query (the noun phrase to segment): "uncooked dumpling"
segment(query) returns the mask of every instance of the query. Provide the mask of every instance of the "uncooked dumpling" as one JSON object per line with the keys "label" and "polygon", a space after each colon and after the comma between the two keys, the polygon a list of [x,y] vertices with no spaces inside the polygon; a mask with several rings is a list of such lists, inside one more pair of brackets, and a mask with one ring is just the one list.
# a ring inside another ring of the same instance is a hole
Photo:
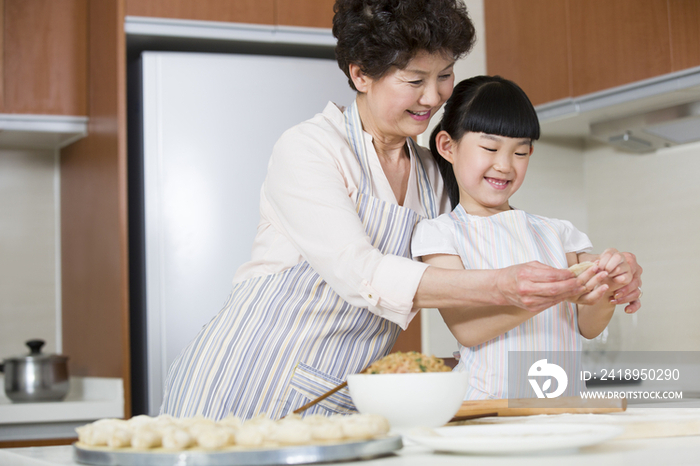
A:
{"label": "uncooked dumpling", "polygon": [[195,439],[186,429],[176,428],[166,432],[162,438],[162,445],[164,449],[171,450],[183,450],[195,445]]}
{"label": "uncooked dumpling", "polygon": [[162,434],[149,426],[143,426],[135,429],[131,442],[131,446],[136,449],[148,449],[161,446],[162,442]]}
{"label": "uncooked dumpling", "polygon": [[288,421],[286,419],[279,422],[271,439],[281,444],[294,445],[300,445],[310,443],[312,439],[311,429],[309,425],[300,420],[293,419]]}
{"label": "uncooked dumpling", "polygon": [[229,444],[229,434],[227,430],[214,426],[200,430],[196,436],[197,444],[201,447],[208,450],[214,450],[222,448]]}
{"label": "uncooked dumpling", "polygon": [[571,266],[569,268],[570,271],[574,272],[574,273],[577,277],[589,268],[595,265],[595,263],[589,261],[585,261],[585,262],[578,263]]}

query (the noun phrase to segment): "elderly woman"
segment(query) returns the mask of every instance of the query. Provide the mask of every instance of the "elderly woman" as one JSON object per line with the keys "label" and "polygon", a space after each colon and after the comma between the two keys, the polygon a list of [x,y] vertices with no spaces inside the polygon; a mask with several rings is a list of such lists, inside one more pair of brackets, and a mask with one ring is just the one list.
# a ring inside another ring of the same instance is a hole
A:
{"label": "elderly woman", "polygon": [[[509,306],[538,311],[584,291],[572,273],[532,262],[500,270],[469,271],[441,269],[410,260],[409,244],[416,221],[449,211],[449,200],[430,152],[416,145],[412,139],[426,130],[430,119],[452,93],[455,61],[470,50],[476,37],[462,0],[337,0],[333,25],[338,61],[358,97],[346,110],[329,103],[321,114],[286,131],[274,147],[260,199],[260,221],[250,260],[237,271],[232,292],[223,309],[196,337],[173,364],[167,380],[162,412],[178,416],[202,415],[219,419],[231,413],[246,419],[263,413],[273,418],[283,417],[388,353],[401,329],[405,329],[419,308],[453,308]],[[327,414],[355,409],[346,391],[340,391],[312,407],[309,412]],[[622,303],[638,299],[638,277],[620,292]],[[636,300],[630,310],[640,307]]]}

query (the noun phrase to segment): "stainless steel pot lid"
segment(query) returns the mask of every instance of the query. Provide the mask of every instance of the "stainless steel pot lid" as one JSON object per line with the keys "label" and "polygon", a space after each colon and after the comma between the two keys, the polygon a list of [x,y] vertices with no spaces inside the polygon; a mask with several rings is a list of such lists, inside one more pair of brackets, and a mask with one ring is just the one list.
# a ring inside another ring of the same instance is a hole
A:
{"label": "stainless steel pot lid", "polygon": [[68,357],[62,355],[42,353],[41,348],[45,345],[45,341],[40,339],[34,339],[26,342],[26,344],[30,349],[29,354],[22,355],[3,359],[5,363],[13,361],[20,361],[33,362],[37,363],[48,360],[55,362],[67,361]]}

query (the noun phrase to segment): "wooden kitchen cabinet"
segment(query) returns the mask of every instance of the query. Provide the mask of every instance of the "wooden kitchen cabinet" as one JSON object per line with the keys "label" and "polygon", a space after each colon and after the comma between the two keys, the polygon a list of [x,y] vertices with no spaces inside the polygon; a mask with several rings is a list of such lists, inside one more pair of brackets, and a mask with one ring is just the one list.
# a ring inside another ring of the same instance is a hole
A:
{"label": "wooden kitchen cabinet", "polygon": [[568,0],[570,11],[569,17],[571,73],[573,96],[578,96],[672,72],[668,11],[668,0]]}
{"label": "wooden kitchen cabinet", "polygon": [[275,0],[276,20],[275,24],[282,25],[310,27],[332,28],[333,8],[335,0]]}
{"label": "wooden kitchen cabinet", "polygon": [[164,18],[229,22],[261,24],[274,24],[274,0],[126,0],[125,13],[128,16],[157,17]]}
{"label": "wooden kitchen cabinet", "polygon": [[115,377],[124,379],[125,416],[129,417],[131,412],[130,377],[128,242],[127,208],[126,69],[126,42],[124,30],[124,0],[88,0],[89,79],[88,136],[62,149],[60,157],[62,323],[63,339],[63,353],[70,355],[69,371],[72,376],[93,377]]}
{"label": "wooden kitchen cabinet", "polygon": [[4,53],[4,0],[0,0],[0,113],[2,113],[4,108],[4,62],[3,57]]}
{"label": "wooden kitchen cabinet", "polygon": [[671,50],[671,59],[672,71],[677,71],[693,67],[700,66],[700,2],[696,0],[669,0],[669,15]]}
{"label": "wooden kitchen cabinet", "polygon": [[20,114],[87,115],[87,0],[5,0],[1,2],[3,35],[2,44],[2,96],[0,113]]}
{"label": "wooden kitchen cabinet", "polygon": [[569,70],[568,35],[566,24],[567,13],[566,2],[561,0],[484,0],[484,13],[486,20],[485,36],[487,53],[487,68],[489,74],[497,74],[514,81],[519,84],[535,104],[564,98],[571,95],[571,82]]}
{"label": "wooden kitchen cabinet", "polygon": [[216,21],[261,24],[273,24],[308,27],[321,27],[328,28],[332,27],[333,8],[334,0],[126,0],[126,16],[154,17],[180,19]]}
{"label": "wooden kitchen cabinet", "polygon": [[575,97],[700,65],[700,2],[692,0],[484,0],[486,35],[487,73],[498,74],[515,81],[523,87],[535,105],[567,97]]}

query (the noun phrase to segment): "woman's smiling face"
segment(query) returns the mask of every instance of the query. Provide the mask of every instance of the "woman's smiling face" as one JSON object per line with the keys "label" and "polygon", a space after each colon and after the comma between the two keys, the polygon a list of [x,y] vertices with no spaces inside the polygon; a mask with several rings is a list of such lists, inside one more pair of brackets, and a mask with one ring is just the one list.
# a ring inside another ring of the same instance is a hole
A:
{"label": "woman's smiling face", "polygon": [[[474,215],[487,216],[503,211],[510,210],[509,199],[520,187],[524,180],[532,150],[531,140],[527,138],[513,138],[483,133],[467,132],[458,142],[450,141],[444,157],[452,163],[460,194],[460,203],[467,212]],[[443,131],[441,135],[449,140],[447,133]]]}
{"label": "woman's smiling face", "polygon": [[444,54],[421,52],[402,69],[393,68],[378,80],[362,75],[354,81],[358,91],[362,93],[368,113],[363,116],[364,129],[376,138],[387,140],[396,138],[401,139],[417,136],[426,130],[430,119],[450,96],[454,85],[453,60],[445,58]]}

